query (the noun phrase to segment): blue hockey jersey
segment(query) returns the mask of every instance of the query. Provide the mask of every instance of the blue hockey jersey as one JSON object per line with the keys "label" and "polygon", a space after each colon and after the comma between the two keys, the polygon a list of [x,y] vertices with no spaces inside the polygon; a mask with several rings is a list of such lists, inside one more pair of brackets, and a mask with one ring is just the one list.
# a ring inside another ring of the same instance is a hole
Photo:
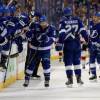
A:
{"label": "blue hockey jersey", "polygon": [[32,28],[31,26],[31,30],[25,35],[29,38],[31,44],[31,48],[37,50],[47,50],[51,49],[51,46],[55,40],[56,36],[56,31],[54,27],[53,26],[49,26],[44,29],[38,24],[32,26],[35,26]]}
{"label": "blue hockey jersey", "polygon": [[[2,49],[2,50],[6,50],[6,51],[10,49],[11,43],[10,45],[10,40],[16,43],[18,48],[19,53],[20,52],[23,50],[22,43],[22,37],[20,36],[16,38],[12,38],[17,34],[18,30],[21,30],[21,28],[17,26],[19,25],[18,22],[19,24],[19,19],[17,17],[7,16],[7,18],[5,19],[7,19],[5,23],[5,27],[4,27],[3,31],[0,36],[1,36],[2,40],[5,40],[3,39],[6,38],[5,41],[2,42],[2,41],[1,41],[0,45]],[[14,40],[11,40],[12,39]]]}
{"label": "blue hockey jersey", "polygon": [[90,48],[96,49],[99,48],[100,50],[100,23],[93,25],[90,31]]}
{"label": "blue hockey jersey", "polygon": [[61,21],[60,20],[59,31],[59,37],[57,45],[60,47],[61,47],[63,43],[65,45],[63,46],[70,49],[73,48],[80,48],[80,35],[82,35],[82,37],[86,40],[84,41],[88,42],[88,35],[81,20],[79,18],[70,16],[68,17],[63,17]]}
{"label": "blue hockey jersey", "polygon": [[61,20],[59,28],[59,40],[60,38],[59,42],[63,43],[65,41],[69,41],[76,40],[74,39],[80,40],[80,34],[84,37],[87,42],[88,40],[88,38],[87,33],[82,22],[79,18],[75,17],[71,17],[71,15],[69,18],[65,17]]}

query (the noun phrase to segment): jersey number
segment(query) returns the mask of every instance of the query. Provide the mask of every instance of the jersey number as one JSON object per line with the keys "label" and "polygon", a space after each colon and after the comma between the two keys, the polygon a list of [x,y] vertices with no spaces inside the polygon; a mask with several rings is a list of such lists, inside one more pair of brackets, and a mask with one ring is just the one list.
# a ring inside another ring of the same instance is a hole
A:
{"label": "jersey number", "polygon": [[66,30],[66,33],[76,33],[78,30],[78,25],[67,25],[65,26]]}

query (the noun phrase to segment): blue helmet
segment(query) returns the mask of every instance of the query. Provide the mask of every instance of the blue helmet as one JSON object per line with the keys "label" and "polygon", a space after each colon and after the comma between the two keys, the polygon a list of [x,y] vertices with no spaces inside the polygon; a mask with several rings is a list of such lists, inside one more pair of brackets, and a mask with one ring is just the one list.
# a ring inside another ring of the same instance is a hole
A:
{"label": "blue helmet", "polygon": [[10,13],[14,13],[16,11],[16,7],[14,6],[10,6],[9,9],[10,9]]}
{"label": "blue helmet", "polygon": [[63,12],[65,16],[69,16],[72,15],[72,8],[71,7],[68,7],[64,8]]}
{"label": "blue helmet", "polygon": [[40,22],[44,22],[47,21],[47,17],[44,15],[43,14],[40,18]]}
{"label": "blue helmet", "polygon": [[96,12],[94,16],[100,17],[100,12],[97,12],[97,14]]}
{"label": "blue helmet", "polygon": [[31,11],[31,14],[33,17],[36,16],[40,18],[42,15],[40,12],[41,11],[36,10],[35,11]]}

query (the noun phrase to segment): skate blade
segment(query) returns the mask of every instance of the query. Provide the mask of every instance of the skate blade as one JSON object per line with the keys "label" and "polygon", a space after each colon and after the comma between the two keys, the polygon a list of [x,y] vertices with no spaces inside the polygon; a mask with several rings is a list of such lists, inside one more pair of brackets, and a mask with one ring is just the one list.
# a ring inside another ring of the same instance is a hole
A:
{"label": "skate blade", "polygon": [[23,87],[28,87],[28,85],[27,84],[23,84]]}
{"label": "skate blade", "polygon": [[69,84],[71,85],[67,85],[68,88],[73,88],[73,84]]}
{"label": "skate blade", "polygon": [[93,79],[95,80],[91,80],[89,81],[94,83],[97,82],[97,79]]}
{"label": "skate blade", "polygon": [[85,83],[80,84],[82,83],[78,83],[77,82],[78,86],[83,86],[84,84]]}
{"label": "skate blade", "polygon": [[45,88],[49,88],[49,84],[48,86],[44,86]]}

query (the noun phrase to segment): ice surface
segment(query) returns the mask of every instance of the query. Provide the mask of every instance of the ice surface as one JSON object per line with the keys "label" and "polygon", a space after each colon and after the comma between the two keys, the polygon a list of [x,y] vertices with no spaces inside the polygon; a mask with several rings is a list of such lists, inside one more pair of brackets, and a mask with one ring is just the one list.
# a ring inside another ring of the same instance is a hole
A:
{"label": "ice surface", "polygon": [[[43,73],[43,71],[40,67],[39,72],[42,77],[40,80],[31,80],[29,86],[30,87],[25,88],[21,85],[24,83],[24,80],[19,80],[14,84],[9,87],[2,92],[0,94],[0,100],[100,100],[100,81],[99,77],[97,82],[91,82],[87,79],[89,78],[88,71],[88,65],[86,70],[83,70],[82,77],[82,78],[85,83],[83,86],[78,86],[76,83],[75,76],[74,79],[74,84],[73,88],[70,88],[66,87],[65,83],[67,79],[66,80],[65,68],[63,64],[60,64],[57,60],[56,62],[52,62],[52,70],[51,77],[50,86],[49,88],[45,88],[44,85],[44,81],[42,71]],[[100,73],[98,70],[98,75],[100,75]]]}

